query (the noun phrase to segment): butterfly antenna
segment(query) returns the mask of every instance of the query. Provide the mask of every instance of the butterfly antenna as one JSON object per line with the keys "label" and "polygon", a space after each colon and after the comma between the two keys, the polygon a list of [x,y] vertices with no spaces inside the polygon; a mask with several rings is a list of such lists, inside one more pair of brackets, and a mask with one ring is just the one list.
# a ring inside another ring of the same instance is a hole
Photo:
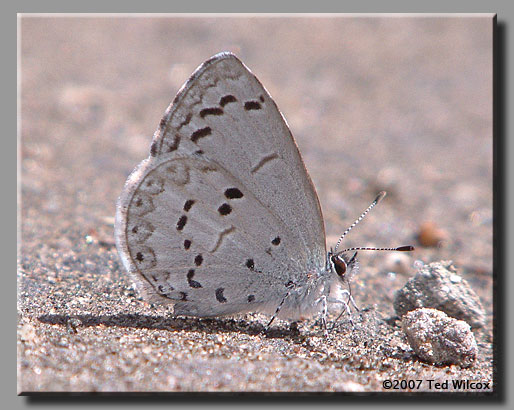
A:
{"label": "butterfly antenna", "polygon": [[334,255],[339,255],[343,253],[354,251],[364,250],[381,251],[401,251],[406,252],[415,250],[414,246],[408,245],[407,246],[393,247],[356,247],[348,248],[338,252],[338,253]]}
{"label": "butterfly antenna", "polygon": [[[377,196],[375,199],[363,213],[345,230],[339,239],[335,247],[334,252],[335,253],[343,238],[364,218],[373,207],[377,205],[379,201],[383,199],[386,195],[386,191],[381,191]],[[366,250],[363,248],[358,248],[361,249]]]}

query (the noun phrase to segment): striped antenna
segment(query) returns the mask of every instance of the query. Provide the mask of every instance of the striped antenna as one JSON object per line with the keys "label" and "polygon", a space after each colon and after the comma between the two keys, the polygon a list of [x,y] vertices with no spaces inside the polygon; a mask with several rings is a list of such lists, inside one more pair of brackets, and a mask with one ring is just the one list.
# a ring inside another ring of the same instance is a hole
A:
{"label": "striped antenna", "polygon": [[395,248],[385,247],[356,247],[348,248],[338,252],[336,256],[347,252],[363,250],[382,251],[403,251],[405,252],[412,251],[415,249],[413,246],[407,245],[408,246],[393,247]]}
{"label": "striped antenna", "polygon": [[[359,217],[355,222],[346,229],[339,239],[335,247],[334,252],[335,253],[343,238],[350,232],[352,228],[358,224],[376,204],[386,196],[386,192],[385,191],[381,191],[370,205]],[[358,249],[366,250],[368,250],[364,248],[360,248]],[[390,249],[392,250],[396,250],[396,248],[394,249]]]}

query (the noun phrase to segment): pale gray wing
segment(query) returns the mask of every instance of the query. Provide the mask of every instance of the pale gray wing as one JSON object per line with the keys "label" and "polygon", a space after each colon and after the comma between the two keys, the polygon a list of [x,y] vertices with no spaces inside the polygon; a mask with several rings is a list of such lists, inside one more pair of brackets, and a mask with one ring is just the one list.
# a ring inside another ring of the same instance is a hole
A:
{"label": "pale gray wing", "polygon": [[298,149],[285,120],[271,97],[259,81],[239,59],[230,53],[220,53],[202,64],[183,87],[167,111],[155,135],[150,154],[155,157],[174,151],[187,154],[202,152],[205,157],[221,164],[231,173],[236,176],[282,221],[298,236],[297,256],[307,268],[325,261],[325,233],[319,201]]}
{"label": "pale gray wing", "polygon": [[147,297],[175,303],[175,313],[202,316],[212,316],[260,309],[263,305],[279,302],[291,280],[303,282],[307,273],[323,268],[325,261],[325,242],[323,221],[317,197],[290,132],[274,102],[257,80],[233,55],[225,53],[216,56],[202,65],[181,90],[168,110],[155,134],[150,157],[141,163],[128,179],[117,206],[115,234],[118,250],[128,271],[143,284]]}

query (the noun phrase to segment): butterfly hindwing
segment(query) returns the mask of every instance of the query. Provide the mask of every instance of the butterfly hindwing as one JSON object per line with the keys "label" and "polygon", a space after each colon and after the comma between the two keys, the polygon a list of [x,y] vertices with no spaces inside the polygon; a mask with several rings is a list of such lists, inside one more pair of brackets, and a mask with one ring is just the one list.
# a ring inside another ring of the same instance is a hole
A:
{"label": "butterfly hindwing", "polygon": [[128,257],[135,273],[143,276],[146,283],[146,292],[154,300],[163,298],[176,303],[175,312],[198,316],[214,316],[256,309],[257,305],[271,302],[278,303],[287,289],[288,272],[297,272],[301,269],[288,245],[296,240],[282,224],[253,194],[243,183],[219,165],[199,157],[174,157],[146,163],[144,173],[127,208],[125,223],[126,229],[125,233]]}

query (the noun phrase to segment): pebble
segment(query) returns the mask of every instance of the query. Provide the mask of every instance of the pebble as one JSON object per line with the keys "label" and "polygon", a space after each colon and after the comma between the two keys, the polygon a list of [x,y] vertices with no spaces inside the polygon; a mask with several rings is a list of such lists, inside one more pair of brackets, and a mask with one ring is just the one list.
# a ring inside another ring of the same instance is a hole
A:
{"label": "pebble", "polygon": [[428,221],[421,224],[418,232],[417,239],[421,246],[426,247],[442,247],[448,238],[448,234],[443,230],[439,228],[433,221]]}
{"label": "pebble", "polygon": [[486,314],[478,297],[469,285],[467,281],[457,274],[456,268],[448,261],[440,261],[425,265],[418,270],[415,276],[408,281],[403,288],[396,292],[393,304],[397,315],[401,317],[408,312],[418,308],[433,308],[441,310],[450,316],[465,321],[474,328],[485,326]]}
{"label": "pebble", "polygon": [[465,368],[471,366],[475,361],[478,351],[476,341],[473,333],[468,323],[448,316],[443,312],[435,309],[423,308],[409,312],[402,317],[402,327],[407,337],[408,342],[418,357],[425,361],[437,365],[443,365],[456,364]]}

